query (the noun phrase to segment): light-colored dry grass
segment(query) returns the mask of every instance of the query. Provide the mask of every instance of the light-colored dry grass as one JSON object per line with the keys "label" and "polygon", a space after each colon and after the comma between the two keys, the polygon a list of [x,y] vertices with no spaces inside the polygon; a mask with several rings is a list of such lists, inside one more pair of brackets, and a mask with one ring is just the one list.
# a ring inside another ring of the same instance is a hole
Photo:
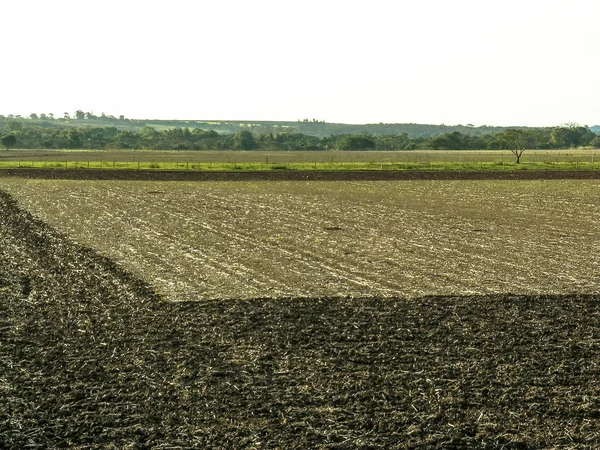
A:
{"label": "light-colored dry grass", "polygon": [[150,282],[172,300],[293,296],[417,296],[433,294],[600,292],[600,182],[572,180],[550,181],[421,181],[397,182],[195,182],[50,181],[42,180],[0,179],[0,187],[14,195],[24,207],[81,243],[95,248]]}

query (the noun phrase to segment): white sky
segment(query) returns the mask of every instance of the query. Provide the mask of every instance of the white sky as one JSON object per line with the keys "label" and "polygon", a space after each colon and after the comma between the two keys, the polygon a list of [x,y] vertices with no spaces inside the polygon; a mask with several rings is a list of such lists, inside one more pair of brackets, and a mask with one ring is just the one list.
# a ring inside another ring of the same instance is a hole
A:
{"label": "white sky", "polygon": [[600,2],[596,0],[293,0],[195,0],[146,1],[134,0],[51,0],[4,1],[2,5],[0,95],[0,114],[54,113],[58,118],[77,109],[141,119],[183,119],[296,120],[306,118],[349,123],[404,123],[553,126],[572,121],[586,125],[600,124]]}

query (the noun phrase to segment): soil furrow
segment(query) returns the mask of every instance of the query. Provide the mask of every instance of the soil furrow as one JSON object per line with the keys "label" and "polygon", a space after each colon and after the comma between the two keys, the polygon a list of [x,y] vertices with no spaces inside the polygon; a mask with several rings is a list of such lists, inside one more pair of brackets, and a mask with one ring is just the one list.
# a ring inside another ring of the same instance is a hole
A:
{"label": "soil furrow", "polygon": [[91,169],[36,169],[21,168],[17,169],[1,169],[0,177],[12,177],[36,179],[95,180],[134,180],[157,181],[237,181],[260,180],[315,181],[352,181],[405,180],[537,180],[544,179],[548,180],[569,179],[600,179],[600,170],[580,170],[574,171],[556,170],[458,171],[368,171],[293,171],[230,172],[174,171],[165,170]]}
{"label": "soil furrow", "polygon": [[600,448],[600,334],[599,295],[425,297],[407,301],[399,299],[297,298],[204,301],[175,303],[162,302],[150,288],[110,260],[80,246],[18,208],[10,196],[0,192],[0,448],[35,448],[371,448],[375,449],[538,448]]}

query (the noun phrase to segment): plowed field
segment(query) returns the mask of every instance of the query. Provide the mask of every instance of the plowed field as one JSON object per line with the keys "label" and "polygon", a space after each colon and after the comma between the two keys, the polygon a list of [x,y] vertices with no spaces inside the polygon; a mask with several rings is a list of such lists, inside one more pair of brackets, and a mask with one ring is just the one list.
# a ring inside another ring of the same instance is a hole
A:
{"label": "plowed field", "polygon": [[0,179],[0,185],[35,215],[85,245],[96,249],[155,287],[172,301],[224,298],[247,299],[259,297],[419,297],[425,295],[464,295],[506,293],[535,294],[599,293],[600,285],[600,182],[596,180],[480,180],[385,182],[346,181],[342,182],[255,181],[185,182],[97,181]]}
{"label": "plowed field", "polygon": [[548,180],[292,181],[243,180],[232,174],[237,181],[99,181],[0,178],[0,448],[178,448],[321,449],[600,448],[600,223],[600,183],[596,180]]}
{"label": "plowed field", "polygon": [[10,197],[0,193],[0,448],[338,448],[417,448],[440,449],[473,448],[598,448],[600,444],[600,308],[598,295],[502,295],[406,299],[298,298],[164,302],[148,286],[108,259],[81,246],[19,209]]}

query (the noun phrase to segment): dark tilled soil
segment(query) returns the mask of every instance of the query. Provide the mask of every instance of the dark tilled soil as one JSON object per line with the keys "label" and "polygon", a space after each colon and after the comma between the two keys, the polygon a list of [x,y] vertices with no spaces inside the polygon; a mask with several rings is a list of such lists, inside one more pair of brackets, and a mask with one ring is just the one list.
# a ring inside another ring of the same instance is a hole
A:
{"label": "dark tilled soil", "polygon": [[9,196],[0,192],[0,448],[282,448],[383,448],[459,449],[464,448],[600,448],[600,296],[511,296],[423,298],[415,301],[364,299],[297,299],[163,303],[150,288],[107,259],[79,246],[19,209]]}
{"label": "dark tilled soil", "polygon": [[234,172],[169,171],[165,170],[123,170],[101,169],[1,169],[0,177],[12,177],[46,179],[97,180],[135,180],[158,181],[219,181],[274,180],[297,181],[362,181],[409,180],[525,180],[548,179],[600,179],[600,170],[585,170],[573,171],[553,170],[539,171],[534,170],[480,171],[293,171]]}

